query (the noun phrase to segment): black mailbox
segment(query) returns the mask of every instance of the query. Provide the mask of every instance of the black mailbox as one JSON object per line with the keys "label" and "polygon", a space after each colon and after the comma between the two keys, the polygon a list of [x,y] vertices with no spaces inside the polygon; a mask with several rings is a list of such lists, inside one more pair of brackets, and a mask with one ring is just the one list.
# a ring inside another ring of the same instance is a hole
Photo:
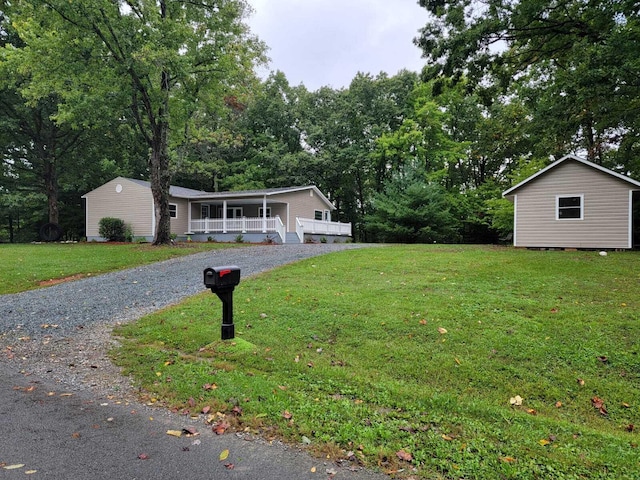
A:
{"label": "black mailbox", "polygon": [[204,270],[204,283],[206,287],[211,289],[214,292],[228,289],[232,289],[240,283],[240,268],[236,266],[221,266],[219,267],[208,268]]}
{"label": "black mailbox", "polygon": [[233,308],[233,294],[234,288],[240,283],[240,268],[236,266],[219,266],[221,267],[206,268],[204,271],[204,285],[219,297],[223,304],[223,313],[221,333],[222,340],[234,339]]}

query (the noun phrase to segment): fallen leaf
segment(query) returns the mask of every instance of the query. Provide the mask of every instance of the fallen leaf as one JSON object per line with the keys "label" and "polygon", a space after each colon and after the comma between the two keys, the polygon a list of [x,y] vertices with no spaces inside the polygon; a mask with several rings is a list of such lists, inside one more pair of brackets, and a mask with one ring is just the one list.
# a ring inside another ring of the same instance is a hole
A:
{"label": "fallen leaf", "polygon": [[608,359],[606,356],[602,355],[600,356],[597,357],[597,358],[600,362],[605,363],[609,360]]}
{"label": "fallen leaf", "polygon": [[508,456],[506,457],[500,457],[500,460],[507,463],[512,463],[516,461],[516,459],[512,457],[508,457]]}
{"label": "fallen leaf", "polygon": [[204,406],[202,410],[202,414],[206,414],[205,415],[209,413],[211,409],[211,407],[209,406]]}
{"label": "fallen leaf", "polygon": [[585,381],[583,379],[579,378],[577,380],[578,385],[583,386],[585,385]]}
{"label": "fallen leaf", "polygon": [[537,415],[537,411],[534,409],[527,409],[526,412],[532,415]]}
{"label": "fallen leaf", "polygon": [[225,432],[230,426],[228,423],[223,420],[217,422],[213,425],[212,430],[216,435],[221,435],[225,433]]}
{"label": "fallen leaf", "polygon": [[279,385],[278,388],[283,391],[287,390],[288,387],[286,386]]}
{"label": "fallen leaf", "polygon": [[195,427],[183,427],[183,429],[182,431],[185,435],[190,436],[194,436],[199,435]]}
{"label": "fallen leaf", "polygon": [[423,319],[418,322],[422,325],[426,325],[427,323],[428,322],[424,319]]}
{"label": "fallen leaf", "polygon": [[182,431],[180,430],[169,430],[166,432],[168,436],[169,435],[176,437],[181,437],[182,433]]}
{"label": "fallen leaf", "polygon": [[446,334],[447,332],[447,330],[446,329],[442,327],[438,327],[438,332],[441,334]]}
{"label": "fallen leaf", "polygon": [[454,357],[454,362],[455,360],[456,364],[461,365],[461,364],[460,360],[456,357]]}
{"label": "fallen leaf", "polygon": [[28,475],[37,473],[37,470],[28,470],[24,472],[24,473]]}
{"label": "fallen leaf", "polygon": [[332,468],[329,468],[325,470],[328,475],[336,475],[338,471]]}
{"label": "fallen leaf", "polygon": [[282,413],[282,417],[288,420],[292,418],[292,414],[287,410],[286,410]]}
{"label": "fallen leaf", "polygon": [[634,430],[634,424],[628,424],[626,428],[627,431],[629,432],[633,432]]}
{"label": "fallen leaf", "polygon": [[150,458],[149,457],[148,454],[144,453],[142,453],[138,455],[138,459],[142,460],[146,460]]}
{"label": "fallen leaf", "polygon": [[605,416],[609,414],[608,413],[605,404],[604,406],[604,401],[600,398],[596,396],[591,399],[591,400],[593,407],[597,409],[601,415]]}
{"label": "fallen leaf", "polygon": [[316,472],[316,468],[315,466],[311,468],[310,471],[311,473],[315,473]]}
{"label": "fallen leaf", "polygon": [[563,402],[558,401],[555,403],[555,407],[557,408],[561,408],[563,404],[561,403]]}
{"label": "fallen leaf", "polygon": [[228,449],[226,449],[221,452],[219,457],[220,461],[223,461],[227,459],[230,453]]}
{"label": "fallen leaf", "polygon": [[226,463],[228,464],[224,464],[225,468],[227,468],[229,470],[233,470],[235,466],[233,463]]}
{"label": "fallen leaf", "polygon": [[9,465],[2,467],[7,470],[12,470],[22,468],[26,465],[24,464],[12,464],[14,465]]}
{"label": "fallen leaf", "polygon": [[620,405],[622,405],[622,407],[626,408],[630,408],[630,404],[629,404],[625,402],[624,402]]}
{"label": "fallen leaf", "polygon": [[81,434],[79,432],[75,432],[71,434],[72,438],[77,439],[81,437]]}
{"label": "fallen leaf", "polygon": [[413,459],[412,455],[408,452],[403,449],[402,449],[397,452],[396,451],[396,456],[400,459],[407,462],[411,462]]}
{"label": "fallen leaf", "polygon": [[543,446],[546,446],[550,444],[551,442],[550,440],[546,439],[540,439],[538,443]]}
{"label": "fallen leaf", "polygon": [[445,434],[442,434],[441,437],[446,441],[452,441],[453,439],[454,438],[450,436]]}
{"label": "fallen leaf", "polygon": [[235,416],[241,416],[242,414],[242,408],[238,406],[234,406],[231,413]]}

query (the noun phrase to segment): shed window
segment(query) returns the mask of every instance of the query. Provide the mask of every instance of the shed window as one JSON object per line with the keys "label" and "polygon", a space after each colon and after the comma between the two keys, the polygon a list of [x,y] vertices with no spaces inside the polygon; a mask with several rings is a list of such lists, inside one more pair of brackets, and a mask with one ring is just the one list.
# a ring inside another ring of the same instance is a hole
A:
{"label": "shed window", "polygon": [[170,218],[177,218],[177,204],[169,204],[169,210]]}
{"label": "shed window", "polygon": [[572,196],[558,196],[556,201],[557,203],[557,219],[560,220],[583,220],[583,195],[574,195]]}

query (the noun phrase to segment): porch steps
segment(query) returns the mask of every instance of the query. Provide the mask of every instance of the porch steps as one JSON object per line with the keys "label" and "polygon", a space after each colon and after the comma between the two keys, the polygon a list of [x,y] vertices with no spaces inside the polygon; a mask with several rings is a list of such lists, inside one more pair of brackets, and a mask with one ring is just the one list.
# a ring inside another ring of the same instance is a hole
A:
{"label": "porch steps", "polygon": [[298,236],[295,232],[287,232],[286,234],[286,238],[285,243],[288,244],[299,244],[301,243]]}

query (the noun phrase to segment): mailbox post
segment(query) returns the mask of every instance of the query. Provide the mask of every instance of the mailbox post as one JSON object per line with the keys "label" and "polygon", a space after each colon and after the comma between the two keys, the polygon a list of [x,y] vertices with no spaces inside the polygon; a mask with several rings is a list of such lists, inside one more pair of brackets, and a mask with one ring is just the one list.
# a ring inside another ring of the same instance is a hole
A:
{"label": "mailbox post", "polygon": [[221,267],[206,268],[204,271],[204,285],[219,297],[223,304],[223,314],[221,332],[221,336],[222,340],[233,339],[235,334],[233,319],[233,294],[234,288],[240,283],[240,268],[236,266],[219,266]]}

